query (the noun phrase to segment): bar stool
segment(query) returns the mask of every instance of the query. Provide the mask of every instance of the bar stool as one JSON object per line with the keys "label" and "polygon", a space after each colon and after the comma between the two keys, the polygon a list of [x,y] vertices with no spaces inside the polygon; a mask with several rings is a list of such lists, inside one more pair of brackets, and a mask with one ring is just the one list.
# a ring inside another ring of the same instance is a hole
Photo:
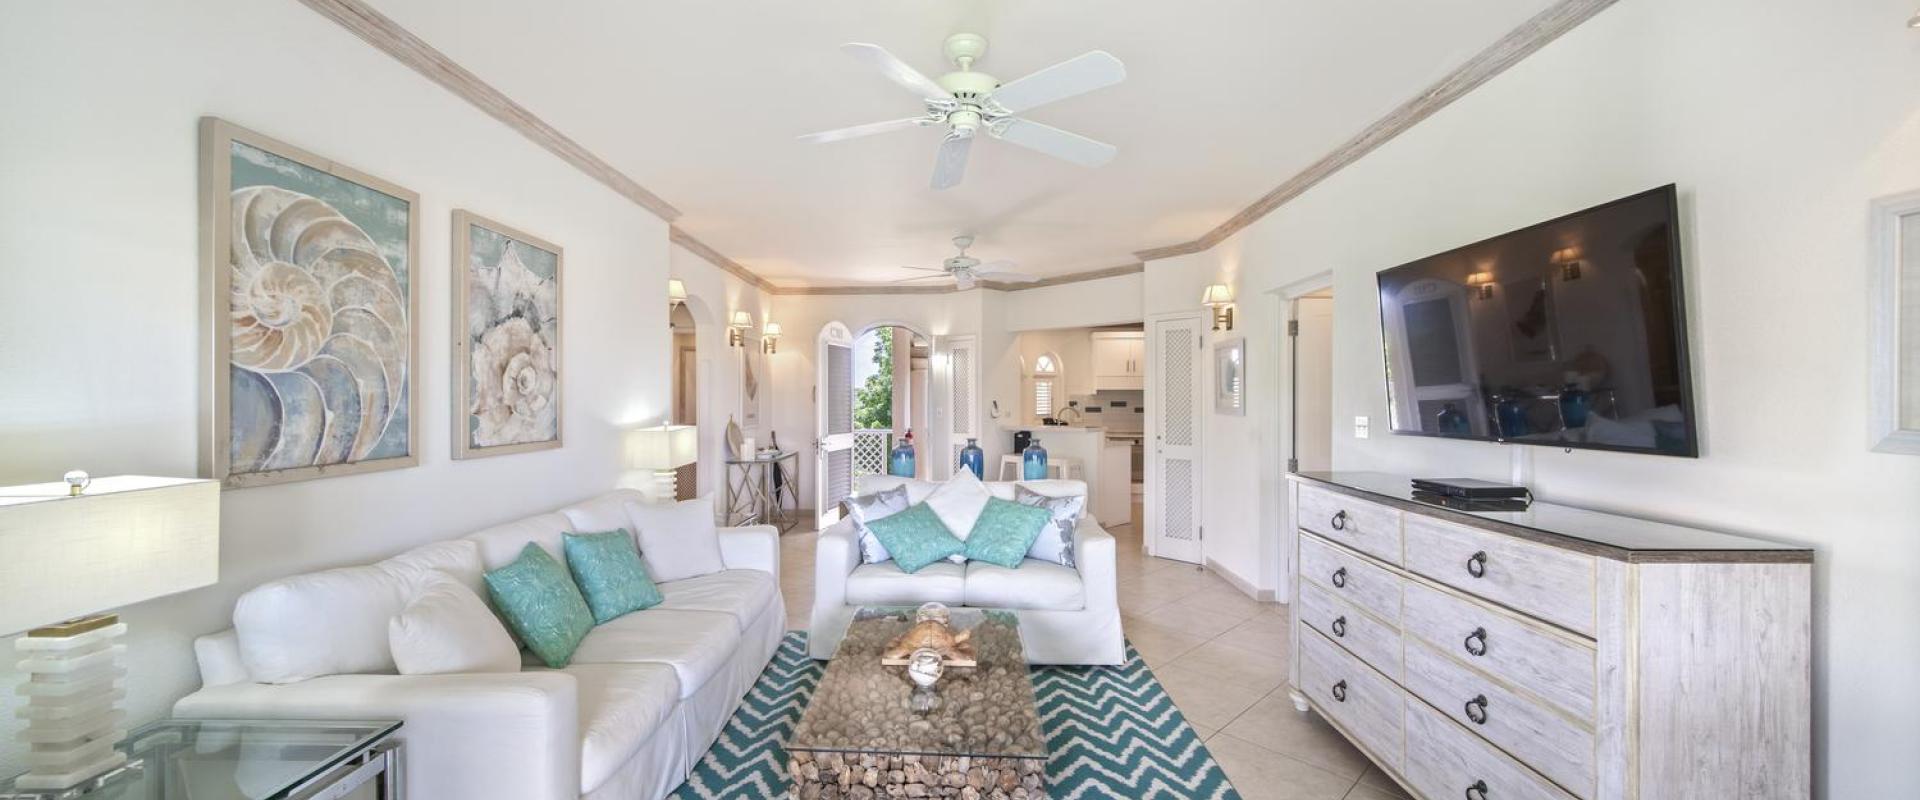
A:
{"label": "bar stool", "polygon": [[[1048,457],[1048,478],[1083,479],[1084,475],[1079,459],[1070,457]],[[998,481],[1023,480],[1024,468],[1021,453],[1003,454],[997,475]],[[1011,466],[1014,477],[1008,478],[1008,470]]]}

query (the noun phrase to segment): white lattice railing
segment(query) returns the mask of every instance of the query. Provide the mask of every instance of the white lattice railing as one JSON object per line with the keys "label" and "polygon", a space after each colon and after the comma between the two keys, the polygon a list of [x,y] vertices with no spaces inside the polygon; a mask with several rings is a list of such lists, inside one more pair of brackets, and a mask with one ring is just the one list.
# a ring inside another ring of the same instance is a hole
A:
{"label": "white lattice railing", "polygon": [[855,478],[867,475],[882,474],[887,473],[887,462],[894,431],[886,429],[877,430],[855,430],[852,451],[853,460],[852,473]]}

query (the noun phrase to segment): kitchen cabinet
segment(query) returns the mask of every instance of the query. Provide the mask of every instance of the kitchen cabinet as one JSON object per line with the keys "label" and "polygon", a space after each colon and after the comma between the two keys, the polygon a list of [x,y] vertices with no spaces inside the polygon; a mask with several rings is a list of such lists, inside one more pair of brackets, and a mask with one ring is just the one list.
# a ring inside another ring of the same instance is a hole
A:
{"label": "kitchen cabinet", "polygon": [[1139,390],[1144,388],[1145,356],[1144,332],[1131,331],[1103,332],[1091,333],[1091,348],[1095,390]]}

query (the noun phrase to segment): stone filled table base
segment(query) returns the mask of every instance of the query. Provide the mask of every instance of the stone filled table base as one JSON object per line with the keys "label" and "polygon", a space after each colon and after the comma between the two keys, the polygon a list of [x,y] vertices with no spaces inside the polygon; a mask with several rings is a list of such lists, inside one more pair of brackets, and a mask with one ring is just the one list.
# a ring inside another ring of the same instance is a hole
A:
{"label": "stone filled table base", "polygon": [[789,754],[789,775],[793,783],[793,800],[894,800],[900,798],[960,798],[964,800],[1046,800],[1044,759],[995,757],[892,755],[857,753],[794,751]]}

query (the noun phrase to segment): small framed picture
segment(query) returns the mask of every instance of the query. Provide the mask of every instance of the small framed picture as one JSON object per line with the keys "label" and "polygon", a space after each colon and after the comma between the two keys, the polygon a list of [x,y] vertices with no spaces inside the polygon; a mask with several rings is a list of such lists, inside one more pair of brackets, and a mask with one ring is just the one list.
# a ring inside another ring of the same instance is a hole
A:
{"label": "small framed picture", "polygon": [[1236,337],[1215,344],[1213,349],[1214,357],[1214,396],[1216,413],[1239,416],[1245,415],[1245,393],[1246,377],[1245,337]]}
{"label": "small framed picture", "polygon": [[1879,452],[1920,454],[1920,190],[1876,199],[1871,204],[1872,259],[1869,280],[1871,291],[1870,448]]}

